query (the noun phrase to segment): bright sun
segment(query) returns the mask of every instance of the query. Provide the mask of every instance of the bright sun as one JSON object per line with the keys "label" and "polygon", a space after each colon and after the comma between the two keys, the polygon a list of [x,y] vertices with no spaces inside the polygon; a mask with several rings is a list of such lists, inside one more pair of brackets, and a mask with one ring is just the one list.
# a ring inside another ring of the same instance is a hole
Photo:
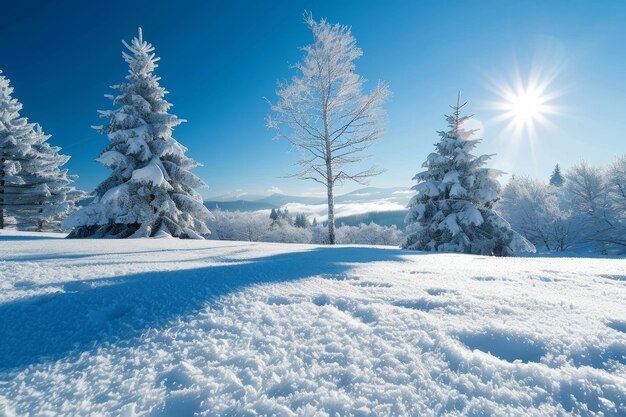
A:
{"label": "bright sun", "polygon": [[506,105],[510,114],[510,118],[512,118],[516,124],[526,125],[533,122],[542,116],[546,109],[544,109],[545,97],[541,95],[541,92],[535,89],[524,89],[508,96]]}
{"label": "bright sun", "polygon": [[523,137],[527,137],[531,142],[535,140],[538,126],[550,126],[549,116],[560,113],[560,109],[551,102],[560,95],[555,92],[550,92],[550,85],[555,76],[540,77],[535,71],[525,83],[517,72],[513,85],[507,84],[501,84],[495,85],[495,91],[500,99],[491,106],[500,113],[494,121],[503,121],[507,123],[505,131],[512,133],[514,141],[518,141]]}

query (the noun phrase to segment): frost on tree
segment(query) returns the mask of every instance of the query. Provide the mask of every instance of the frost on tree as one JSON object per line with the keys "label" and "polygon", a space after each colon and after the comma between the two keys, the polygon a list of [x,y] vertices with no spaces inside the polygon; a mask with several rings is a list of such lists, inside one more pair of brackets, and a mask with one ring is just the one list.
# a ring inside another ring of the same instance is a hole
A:
{"label": "frost on tree", "polygon": [[119,108],[100,112],[100,116],[109,120],[105,126],[93,126],[99,132],[107,135],[110,143],[96,160],[114,172],[96,188],[93,202],[68,218],[64,226],[75,229],[69,237],[110,237],[121,238],[132,237],[171,236],[185,238],[200,238],[209,232],[206,223],[211,217],[196,189],[206,184],[190,171],[200,164],[185,155],[187,149],[172,137],[173,128],[185,121],[167,112],[171,106],[164,98],[167,91],[158,84],[159,78],[153,72],[157,65],[153,46],[143,40],[141,29],[130,45],[123,42],[128,51],[123,53],[123,57],[130,67],[126,82],[112,87],[119,94],[106,96]]}
{"label": "frost on tree", "polygon": [[574,242],[575,232],[570,220],[571,212],[563,200],[563,191],[561,187],[546,184],[538,180],[521,176],[515,176],[509,181],[502,194],[502,198],[498,204],[502,214],[514,228],[535,245],[539,249],[543,249],[547,251],[563,251],[569,248]]}
{"label": "frost on tree", "polygon": [[519,252],[535,250],[532,244],[512,229],[508,222],[498,215],[494,209],[494,205],[499,198],[500,186],[496,178],[503,173],[497,170],[483,167],[492,155],[475,156],[470,153],[482,140],[471,138],[477,130],[463,130],[463,124],[472,116],[461,116],[461,110],[467,103],[460,104],[460,95],[456,105],[451,107],[454,113],[446,118],[450,129],[446,132],[439,132],[440,140],[435,146],[437,151],[430,154],[422,166],[427,169],[412,178],[418,182],[413,188],[416,192],[409,205],[409,212],[406,217],[407,229],[407,237],[403,245],[405,249],[433,251],[471,253],[485,255],[509,256]]}
{"label": "frost on tree", "polygon": [[623,253],[626,249],[626,157],[620,156],[606,170],[591,166],[584,162],[579,163],[568,170],[565,176],[566,194],[572,209],[572,221],[575,225],[579,240],[596,243],[601,253],[606,254],[612,253],[617,249],[617,253]]}
{"label": "frost on tree", "polygon": [[21,230],[42,231],[57,231],[65,217],[76,209],[75,202],[87,195],[69,185],[75,180],[76,176],[68,175],[67,169],[59,169],[69,160],[69,156],[59,154],[60,148],[52,146],[48,143],[49,135],[44,134],[39,124],[28,123],[27,118],[19,116],[22,106],[12,95],[13,89],[0,70],[0,228],[15,227]]}
{"label": "frost on tree", "polygon": [[302,61],[295,66],[297,73],[289,83],[280,84],[277,92],[278,102],[270,107],[274,115],[268,117],[268,126],[277,130],[277,136],[284,138],[301,152],[300,169],[294,176],[304,179],[316,181],[326,187],[328,211],[328,243],[335,244],[334,205],[334,187],[345,181],[365,182],[369,177],[379,174],[380,170],[374,168],[364,169],[360,162],[367,158],[364,151],[382,135],[381,123],[382,105],[390,93],[386,84],[378,84],[369,94],[362,91],[365,80],[355,72],[355,61],[362,53],[348,27],[339,24],[331,25],[325,20],[315,21],[310,14],[306,16],[306,23],[313,32],[314,42],[302,49],[305,55]]}

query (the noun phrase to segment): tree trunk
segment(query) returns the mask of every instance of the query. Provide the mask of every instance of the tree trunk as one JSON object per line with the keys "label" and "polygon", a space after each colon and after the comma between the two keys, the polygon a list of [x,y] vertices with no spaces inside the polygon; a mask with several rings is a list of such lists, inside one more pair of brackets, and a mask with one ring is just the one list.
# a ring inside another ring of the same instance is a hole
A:
{"label": "tree trunk", "polygon": [[[328,208],[328,222],[329,240],[329,244],[334,245],[335,243],[335,235],[334,212],[334,204],[333,187],[332,180],[329,180],[327,186]],[[332,173],[332,168],[328,168],[329,173]]]}
{"label": "tree trunk", "polygon": [[[43,223],[44,223],[42,219],[43,208],[40,208],[38,211],[37,228],[37,232],[42,232],[43,230]],[[43,203],[42,204],[43,206]]]}
{"label": "tree trunk", "polygon": [[325,153],[327,181],[328,214],[328,220],[329,242],[330,246],[335,244],[334,204],[334,197],[333,193],[334,181],[332,165],[332,153],[331,144],[328,121],[328,114],[326,109],[327,103],[325,100],[323,114],[325,141]]}
{"label": "tree trunk", "polygon": [[4,153],[0,157],[0,229],[4,229],[5,225],[4,224],[4,211],[5,201],[4,197],[5,189],[5,171],[4,166],[5,162]]}

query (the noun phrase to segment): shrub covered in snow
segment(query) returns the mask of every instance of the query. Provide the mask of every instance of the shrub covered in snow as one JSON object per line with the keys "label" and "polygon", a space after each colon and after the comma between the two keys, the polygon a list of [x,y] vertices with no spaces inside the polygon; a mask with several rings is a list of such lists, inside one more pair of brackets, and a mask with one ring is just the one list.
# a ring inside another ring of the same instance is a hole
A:
{"label": "shrub covered in snow", "polygon": [[233,212],[217,209],[212,211],[212,217],[208,222],[208,227],[211,231],[210,239],[217,240],[259,241],[260,241],[270,226],[270,222],[265,215],[252,213],[244,213],[237,211]]}
{"label": "shrub covered in snow", "polygon": [[326,228],[323,224],[317,224],[317,223],[311,227],[311,234],[312,232],[311,241],[312,244],[329,244],[328,232]]}
{"label": "shrub covered in snow", "polygon": [[483,167],[492,155],[475,156],[470,153],[482,140],[471,138],[475,130],[465,131],[463,125],[471,116],[461,116],[461,109],[466,105],[457,101],[456,106],[451,106],[454,111],[447,119],[449,130],[439,132],[440,140],[435,145],[437,151],[430,154],[422,165],[426,170],[417,174],[414,178],[418,183],[413,188],[417,193],[410,202],[410,208],[406,218],[408,236],[403,244],[403,248],[416,250],[462,252],[487,255],[508,256],[520,252],[535,250],[532,244],[512,229],[508,222],[498,215],[493,206],[499,197],[500,187],[497,178],[503,172]]}
{"label": "shrub covered in snow", "polygon": [[358,244],[381,245],[386,245],[397,246],[401,243],[403,236],[402,232],[394,225],[390,226],[381,226],[371,221],[368,225],[362,223],[357,226],[347,226],[343,225],[337,228],[337,241],[341,244]]}
{"label": "shrub covered in snow", "polygon": [[311,239],[311,232],[309,229],[297,227],[289,224],[283,224],[276,227],[272,227],[262,236],[261,240],[268,242],[297,243],[310,243]]}
{"label": "shrub covered in snow", "polygon": [[[298,243],[309,243],[311,239],[311,233],[309,229],[297,227],[291,224],[287,217],[280,218],[276,215],[275,220],[261,212],[236,212],[225,211],[217,209],[212,212],[213,218],[208,221],[208,227],[212,230],[211,239],[222,240],[235,240],[267,242]],[[277,213],[276,209],[273,213]]]}
{"label": "shrub covered in snow", "polygon": [[[232,212],[219,210],[212,211],[213,218],[207,222],[212,232],[210,239],[223,240],[235,240],[269,242],[328,244],[328,232],[325,225],[317,224],[310,226],[305,216],[299,214],[296,219],[301,218],[292,224],[287,218],[274,215],[268,216],[262,212]],[[399,245],[402,239],[402,232],[394,226],[388,227],[378,225],[373,222],[369,224],[361,224],[357,226],[347,226],[343,225],[337,228],[336,243],[343,244]],[[272,213],[286,213],[286,211],[273,210]],[[301,224],[305,224],[304,228]]]}

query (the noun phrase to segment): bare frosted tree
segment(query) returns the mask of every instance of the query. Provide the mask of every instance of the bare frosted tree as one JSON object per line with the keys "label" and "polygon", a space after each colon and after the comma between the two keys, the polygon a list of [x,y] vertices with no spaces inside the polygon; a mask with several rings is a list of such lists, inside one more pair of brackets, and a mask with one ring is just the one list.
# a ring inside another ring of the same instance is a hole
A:
{"label": "bare frosted tree", "polygon": [[[614,185],[616,177],[614,171],[609,171],[609,178],[601,168],[590,166],[584,161],[568,169],[565,179],[566,190],[569,194],[576,222],[580,229],[581,240],[599,243],[602,252],[607,253],[611,247],[619,247],[622,251],[626,244],[626,223],[623,219],[624,213],[617,204]],[[619,167],[619,159],[617,159],[612,167]]]}
{"label": "bare frosted tree", "polygon": [[550,185],[538,180],[522,176],[514,176],[505,187],[499,207],[504,218],[509,221],[512,227],[537,246],[542,246],[548,251],[563,251],[569,248],[575,241],[575,234],[572,229],[570,210],[562,203],[563,195],[563,189],[559,186]]}
{"label": "bare frosted tree", "polygon": [[277,90],[278,102],[271,105],[272,114],[267,118],[267,126],[276,130],[276,136],[285,139],[301,152],[302,156],[298,164],[300,169],[293,176],[318,182],[326,187],[328,202],[328,243],[335,244],[334,211],[334,186],[348,180],[363,184],[368,178],[382,172],[374,167],[363,170],[359,163],[368,157],[363,152],[382,135],[382,105],[390,94],[387,84],[381,82],[368,94],[363,92],[364,78],[355,73],[354,61],[362,56],[362,50],[358,48],[349,27],[338,24],[330,24],[324,19],[318,22],[309,14],[305,14],[305,21],[312,31],[314,39],[313,43],[303,48],[304,59],[294,66],[297,73],[289,82],[280,83]]}
{"label": "bare frosted tree", "polygon": [[618,155],[613,163],[608,167],[607,176],[607,183],[609,190],[609,195],[616,210],[622,220],[626,225],[626,154]]}

